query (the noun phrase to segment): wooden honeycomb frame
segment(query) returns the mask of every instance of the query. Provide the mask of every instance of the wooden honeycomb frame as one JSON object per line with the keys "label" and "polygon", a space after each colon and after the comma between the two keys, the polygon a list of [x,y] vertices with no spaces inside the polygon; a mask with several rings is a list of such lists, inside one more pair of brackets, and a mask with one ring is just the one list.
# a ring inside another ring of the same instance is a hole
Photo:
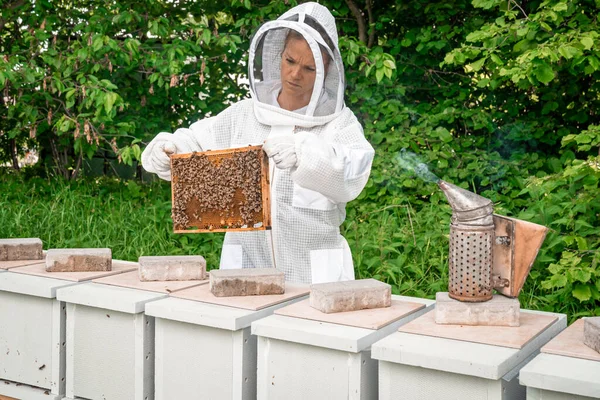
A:
{"label": "wooden honeycomb frame", "polygon": [[172,197],[172,209],[175,233],[188,233],[246,231],[271,229],[269,167],[268,158],[262,150],[262,146],[249,146],[241,148],[172,155],[171,159]]}

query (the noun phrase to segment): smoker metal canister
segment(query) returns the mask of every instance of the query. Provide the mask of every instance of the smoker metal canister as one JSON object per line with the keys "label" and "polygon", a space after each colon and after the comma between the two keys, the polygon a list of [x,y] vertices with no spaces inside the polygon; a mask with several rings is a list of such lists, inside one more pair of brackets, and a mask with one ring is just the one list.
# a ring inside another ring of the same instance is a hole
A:
{"label": "smoker metal canister", "polygon": [[452,223],[450,227],[449,278],[449,296],[459,301],[474,302],[482,302],[492,299],[492,252],[494,236],[494,225],[479,226],[463,225]]}
{"label": "smoker metal canister", "polygon": [[471,302],[482,302],[492,298],[492,251],[495,232],[493,217],[493,204],[491,200],[477,194],[444,181],[439,181],[438,185],[443,191],[453,210],[450,231],[449,271],[449,296],[457,300]]}

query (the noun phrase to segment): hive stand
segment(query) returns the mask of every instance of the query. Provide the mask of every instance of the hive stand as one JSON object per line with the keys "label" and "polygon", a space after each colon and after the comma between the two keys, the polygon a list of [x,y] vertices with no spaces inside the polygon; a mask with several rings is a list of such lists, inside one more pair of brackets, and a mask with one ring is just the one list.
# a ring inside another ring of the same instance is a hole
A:
{"label": "hive stand", "polygon": [[520,383],[527,387],[527,400],[583,400],[600,398],[600,353],[594,351],[583,343],[583,320],[579,319],[541,349],[541,353],[521,370],[520,377]]}
{"label": "hive stand", "polygon": [[152,400],[154,396],[154,318],[147,316],[144,312],[147,303],[161,299],[178,290],[207,283],[207,280],[199,281],[139,282],[137,270],[117,276],[97,279],[92,282],[59,290],[56,298],[66,304],[67,323],[66,328],[66,399]]}
{"label": "hive stand", "polygon": [[[101,275],[97,273],[46,273],[43,259],[34,261],[0,262],[0,268],[4,271],[0,275],[0,394],[18,399],[45,400],[62,399],[65,393],[65,334],[66,312],[64,303],[55,297],[59,289],[72,286]],[[128,263],[114,260],[112,274],[118,274],[136,268]]]}
{"label": "hive stand", "polygon": [[256,337],[251,335],[250,326],[252,322],[270,315],[277,309],[305,297],[309,291],[308,285],[294,285],[286,282],[286,294],[280,295],[214,297],[207,286],[196,287],[172,294],[169,298],[153,302],[147,305],[146,314],[155,317],[156,366],[155,371],[155,399],[160,400],[183,399],[189,400],[198,399],[238,399],[242,400],[256,399]]}
{"label": "hive stand", "polygon": [[373,345],[373,358],[379,360],[379,400],[395,399],[425,400],[436,399],[511,400],[525,398],[525,388],[520,386],[518,380],[519,370],[538,352],[540,347],[566,327],[566,315],[549,313],[521,310],[521,327],[440,325],[435,324],[433,312],[428,313],[404,326],[400,330]]}
{"label": "hive stand", "polygon": [[258,359],[257,398],[261,400],[270,399],[374,399],[378,398],[377,375],[377,362],[371,358],[371,344],[394,332],[402,325],[422,314],[433,307],[435,301],[401,296],[392,296],[392,307],[326,314],[310,307],[308,300],[280,309],[274,315],[252,323],[252,333],[258,337]]}

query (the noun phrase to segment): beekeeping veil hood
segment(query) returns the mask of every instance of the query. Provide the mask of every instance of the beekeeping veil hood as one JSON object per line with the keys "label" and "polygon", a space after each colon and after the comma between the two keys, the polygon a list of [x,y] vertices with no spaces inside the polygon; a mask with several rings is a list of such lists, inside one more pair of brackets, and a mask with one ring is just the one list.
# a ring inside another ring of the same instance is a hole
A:
{"label": "beekeeping veil hood", "polygon": [[[251,95],[256,100],[254,109],[257,119],[262,123],[269,125],[295,125],[309,127],[328,122],[337,116],[344,107],[343,99],[345,86],[343,65],[338,46],[338,39],[334,17],[325,6],[310,2],[302,4],[289,10],[276,20],[268,22],[261,26],[251,41],[249,57],[249,72]],[[294,30],[303,36],[312,51],[315,62],[316,77],[310,101],[303,114],[285,110],[274,105],[269,101],[281,83],[281,60],[286,38],[290,30]],[[323,53],[329,54],[329,61],[326,72]]]}

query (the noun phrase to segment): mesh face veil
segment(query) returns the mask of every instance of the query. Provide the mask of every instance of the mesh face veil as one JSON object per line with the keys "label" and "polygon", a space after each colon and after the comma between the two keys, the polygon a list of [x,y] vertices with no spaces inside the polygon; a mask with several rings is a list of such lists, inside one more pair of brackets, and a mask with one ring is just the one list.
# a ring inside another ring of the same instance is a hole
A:
{"label": "mesh face veil", "polygon": [[344,107],[343,98],[345,86],[343,64],[337,43],[338,39],[333,16],[326,8],[315,3],[306,3],[292,9],[274,21],[268,22],[261,27],[255,35],[250,46],[249,63],[249,73],[251,93],[260,107],[275,108],[272,104],[273,93],[281,82],[281,62],[287,38],[291,31],[295,32],[305,40],[311,50],[315,65],[315,80],[309,103],[303,111],[303,115],[307,117],[324,117],[337,115]]}

